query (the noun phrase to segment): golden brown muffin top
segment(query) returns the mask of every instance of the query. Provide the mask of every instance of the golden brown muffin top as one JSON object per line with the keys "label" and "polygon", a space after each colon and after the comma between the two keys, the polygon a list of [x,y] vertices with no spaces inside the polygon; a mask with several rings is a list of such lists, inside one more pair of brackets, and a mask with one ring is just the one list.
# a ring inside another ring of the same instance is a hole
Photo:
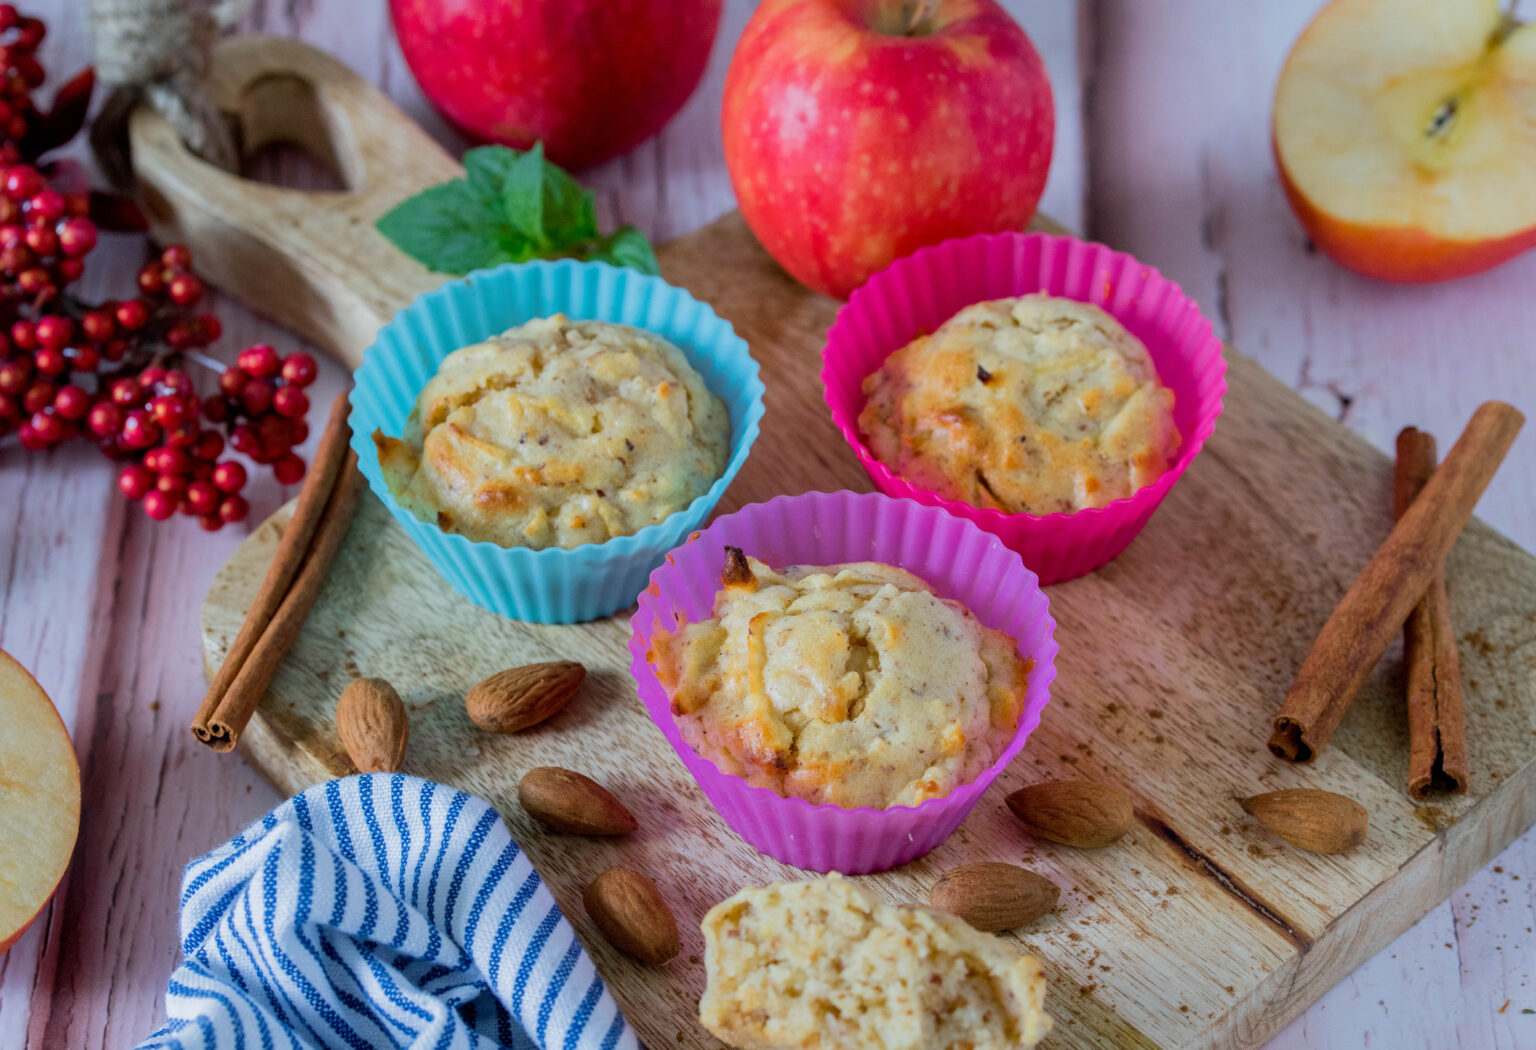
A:
{"label": "golden brown muffin top", "polygon": [[571,547],[631,534],[682,509],[707,491],[726,466],[731,428],[727,410],[674,344],[636,327],[556,316],[530,321],[493,338],[448,354],[419,396],[402,440],[374,434],[386,480],[393,494],[411,513],[448,531],[510,547]]}
{"label": "golden brown muffin top", "polygon": [[648,654],[689,745],[724,771],[782,795],[849,808],[920,804],[972,781],[996,759],[1014,735],[1022,711],[1030,666],[1007,635],[984,626],[959,603],[942,599],[923,581],[898,567],[872,562],[776,570],[731,548],[711,618],[655,633]]}
{"label": "golden brown muffin top", "polygon": [[1171,465],[1181,441],[1173,417],[1173,393],[1161,384],[1146,347],[1109,314],[1093,305],[1044,294],[977,303],[960,311],[930,335],[919,337],[891,355],[863,384],[867,402],[859,417],[859,426],[873,456],[914,484],[975,506],[1015,513],[1047,514],[1102,506],[1151,483]]}

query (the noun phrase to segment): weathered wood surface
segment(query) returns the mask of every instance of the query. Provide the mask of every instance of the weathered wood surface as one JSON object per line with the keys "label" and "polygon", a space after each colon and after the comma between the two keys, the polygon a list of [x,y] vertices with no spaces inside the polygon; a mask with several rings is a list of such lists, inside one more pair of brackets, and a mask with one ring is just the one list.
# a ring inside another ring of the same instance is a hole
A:
{"label": "weathered wood surface", "polygon": [[[1227,411],[1212,442],[1133,548],[1103,572],[1050,590],[1061,650],[1056,696],[1037,735],[956,836],[929,857],[868,881],[893,900],[922,900],[945,867],[977,860],[1023,861],[1064,886],[1064,908],[1021,938],[1049,967],[1057,1047],[1237,1048],[1255,1046],[1439,901],[1536,818],[1536,674],[1535,560],[1480,523],[1460,541],[1452,565],[1456,622],[1484,644],[1467,652],[1476,782],[1473,795],[1421,809],[1406,798],[1400,676],[1395,661],[1380,669],[1320,762],[1300,769],[1274,760],[1264,746],[1268,718],[1329,609],[1390,525],[1390,465],[1385,458],[1234,352]],[[625,617],[570,628],[523,625],[479,611],[449,589],[371,497],[323,595],[270,692],[244,753],[286,792],[348,771],[332,722],[336,694],[355,675],[385,676],[403,692],[413,723],[405,770],[466,788],[496,803],[595,953],[600,969],[649,1045],[718,1046],[692,1023],[702,973],[697,923],[707,908],[742,885],[797,875],[742,844],[709,810],[638,701],[627,672]],[[664,248],[663,273],[712,303],[754,347],[770,393],[763,433],[724,507],[811,488],[870,487],[821,406],[814,362],[836,305],[796,286],[766,258],[735,215]],[[1141,823],[1125,845],[1083,853],[1029,841],[1000,803],[1005,792],[1033,780],[1082,775],[1119,781],[1136,796]],[[661,882],[686,928],[683,957],[660,973],[635,965],[604,944],[577,904],[587,879],[614,863],[645,869]],[[462,694],[479,678],[514,663],[578,658],[593,672],[579,706],[530,734],[500,739],[477,731],[462,710]],[[1317,857],[1283,847],[1243,816],[1237,798],[1285,786],[1319,786],[1357,797],[1373,814],[1369,843],[1345,857]],[[615,788],[641,818],[642,832],[630,840],[589,842],[544,834],[516,806],[515,782],[529,766],[574,767]],[[215,666],[264,572],[278,529],[265,527],[215,580],[205,611],[205,656]]]}
{"label": "weathered wood surface", "polygon": [[[1150,3],[1003,0],[1029,31],[1051,68],[1058,104],[1058,144],[1044,210],[1156,264],[1188,287],[1233,342],[1383,449],[1404,423],[1430,427],[1446,445],[1476,403],[1494,390],[1528,411],[1536,401],[1529,332],[1536,331],[1536,254],[1485,276],[1431,288],[1396,289],[1357,280],[1307,252],[1277,189],[1266,139],[1270,92],[1284,52],[1317,2],[1284,0],[1236,6],[1214,0]],[[86,812],[74,868],[51,916],[0,961],[0,1047],[92,1048],[130,1046],[158,1022],[165,977],[176,958],[175,891],[182,862],[225,839],[278,798],[244,763],[222,761],[192,743],[184,725],[202,690],[195,601],[247,530],[289,496],[267,478],[252,482],[252,523],[209,536],[188,520],[157,526],[115,497],[111,466],[85,447],[38,458],[0,441],[0,643],[35,671],[72,726],[86,779]],[[1536,833],[1529,833],[1411,930],[1346,979],[1269,1044],[1270,1050],[1356,1050],[1361,1046],[1518,1050],[1535,1042],[1536,974]],[[733,206],[719,146],[719,95],[731,47],[754,4],[727,0],[719,38],[702,88],[660,136],[581,177],[596,188],[604,221],[628,221],[662,239],[689,232]],[[242,29],[306,38],[362,73],[452,153],[465,144],[422,99],[394,43],[384,3],[255,0]],[[1523,436],[1479,511],[1523,546],[1536,544],[1536,439]],[[51,22],[42,57],[55,83],[90,59],[80,5],[44,0],[26,6]],[[108,237],[90,259],[88,292],[120,295],[140,257],[136,240]],[[226,300],[216,306],[227,328],[216,357],[258,340],[292,348],[294,337]],[[260,163],[266,176],[302,186],[313,170],[289,155]],[[340,370],[323,360],[318,403],[338,389]]]}

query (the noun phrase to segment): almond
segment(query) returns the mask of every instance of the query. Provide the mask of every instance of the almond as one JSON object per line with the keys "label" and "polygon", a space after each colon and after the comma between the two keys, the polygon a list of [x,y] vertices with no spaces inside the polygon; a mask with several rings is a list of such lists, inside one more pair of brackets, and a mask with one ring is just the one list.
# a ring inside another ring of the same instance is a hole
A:
{"label": "almond", "polygon": [[497,733],[515,733],[544,721],[563,709],[573,697],[585,677],[585,669],[579,662],[559,661],[534,664],[512,668],[493,675],[473,687],[466,696],[466,709],[471,719],[484,730]]}
{"label": "almond", "polygon": [[362,772],[394,772],[400,769],[409,736],[409,725],[404,705],[397,691],[385,680],[378,678],[358,678],[348,685],[338,699],[336,713],[337,729],[344,747],[355,766]]}
{"label": "almond", "polygon": [[659,966],[674,958],[680,951],[680,941],[675,918],[655,883],[643,874],[628,869],[612,868],[599,874],[586,889],[583,900],[586,911],[607,939],[618,949],[648,965]]}
{"label": "almond", "polygon": [[580,835],[621,835],[637,830],[637,821],[617,797],[596,782],[579,773],[559,767],[538,767],[527,771],[518,784],[518,799],[529,815],[561,833]]}
{"label": "almond", "polygon": [[1006,797],[1007,806],[1033,836],[1079,848],[1099,848],[1113,843],[1129,831],[1135,820],[1132,799],[1125,791],[1111,784],[1076,780],[1040,783],[1019,789]]}
{"label": "almond", "polygon": [[1362,843],[1368,832],[1368,811],[1357,802],[1343,795],[1316,789],[1286,789],[1252,796],[1242,800],[1241,806],[1265,828],[1294,847],[1307,851],[1328,854],[1342,853]]}
{"label": "almond", "polygon": [[1053,910],[1060,896],[1059,887],[1048,879],[1024,868],[1000,862],[980,862],[952,868],[940,878],[931,891],[930,902],[934,907],[955,914],[977,929],[988,933],[1018,928]]}

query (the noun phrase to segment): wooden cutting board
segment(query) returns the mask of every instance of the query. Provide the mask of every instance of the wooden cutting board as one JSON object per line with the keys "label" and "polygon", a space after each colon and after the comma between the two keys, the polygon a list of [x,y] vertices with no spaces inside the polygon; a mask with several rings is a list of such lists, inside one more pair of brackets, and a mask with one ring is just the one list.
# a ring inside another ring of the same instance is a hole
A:
{"label": "wooden cutting board", "polygon": [[[1536,560],[1476,521],[1458,543],[1448,567],[1466,685],[1473,793],[1417,807],[1404,793],[1407,749],[1398,654],[1379,666],[1325,754],[1311,767],[1283,765],[1265,750],[1268,722],[1325,616],[1390,526],[1391,468],[1387,459],[1236,352],[1228,351],[1230,392],[1215,436],[1138,540],[1113,564],[1086,578],[1049,588],[1061,649],[1053,701],[1027,747],[954,836],[925,859],[862,881],[892,901],[923,901],[940,872],[963,861],[1000,860],[1027,865],[1062,886],[1061,908],[1016,939],[1046,964],[1055,1029],[1045,1046],[1183,1049],[1255,1047],[1426,912],[1536,820]],[[626,617],[564,628],[507,622],[451,592],[372,496],[367,497],[328,585],[242,742],[242,753],[284,793],[351,771],[331,723],[336,695],[355,675],[382,675],[400,688],[412,720],[405,771],[464,788],[492,801],[551,886],[630,1019],[650,1047],[718,1047],[694,1020],[703,974],[698,922],[708,907],[744,885],[803,876],[748,848],[716,818],[643,710],[627,671]],[[145,113],[134,120],[135,151],[160,224],[220,266],[218,281],[351,361],[392,311],[438,279],[396,254],[371,231],[371,219],[405,193],[456,172],[452,162],[351,72],[291,41],[236,40],[215,64],[226,106],[246,120],[248,149],[285,136],[331,156],[356,191],[322,196],[253,185],[188,158],[162,123]],[[789,280],[759,249],[739,218],[733,215],[661,249],[664,276],[713,304],[750,343],[769,389],[762,435],[721,509],[802,490],[871,487],[827,417],[817,378],[822,337],[837,307]],[[1067,776],[1114,780],[1136,796],[1138,824],[1123,842],[1086,852],[1030,840],[1007,814],[1002,797],[1024,783]],[[629,865],[655,876],[681,921],[684,953],[662,970],[645,969],[609,948],[581,910],[581,890],[600,869]],[[576,704],[541,728],[507,739],[479,732],[465,715],[461,697],[472,683],[508,665],[551,658],[581,659],[591,674]],[[543,832],[516,805],[515,783],[527,768],[551,763],[582,770],[616,790],[639,817],[642,830],[621,842],[560,837]],[[1358,798],[1372,814],[1369,841],[1344,857],[1313,856],[1285,847],[1242,814],[1237,798],[1293,785],[1327,788]],[[274,551],[286,509],[254,531],[215,580],[202,611],[205,664],[217,668]]]}

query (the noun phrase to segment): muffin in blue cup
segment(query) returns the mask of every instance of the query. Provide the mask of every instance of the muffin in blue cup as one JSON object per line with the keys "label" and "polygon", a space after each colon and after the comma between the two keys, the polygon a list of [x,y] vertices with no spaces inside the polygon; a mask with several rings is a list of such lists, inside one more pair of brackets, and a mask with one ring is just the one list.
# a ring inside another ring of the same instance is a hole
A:
{"label": "muffin in blue cup", "polygon": [[[352,445],[371,487],[434,566],[455,589],[479,605],[509,617],[543,623],[572,623],[604,617],[632,603],[663,556],[703,523],[747,457],[763,414],[763,384],[745,341],[708,306],[660,279],[605,264],[563,260],[509,264],[454,280],[414,301],[385,326],[365,353],[351,396]],[[471,538],[412,513],[391,488],[373,435],[399,438],[419,398],[448,355],[535,320],[562,314],[577,321],[596,321],[635,327],[673,344],[729,413],[729,443],[723,472],[687,506],[632,533],[572,546],[508,546]]]}

